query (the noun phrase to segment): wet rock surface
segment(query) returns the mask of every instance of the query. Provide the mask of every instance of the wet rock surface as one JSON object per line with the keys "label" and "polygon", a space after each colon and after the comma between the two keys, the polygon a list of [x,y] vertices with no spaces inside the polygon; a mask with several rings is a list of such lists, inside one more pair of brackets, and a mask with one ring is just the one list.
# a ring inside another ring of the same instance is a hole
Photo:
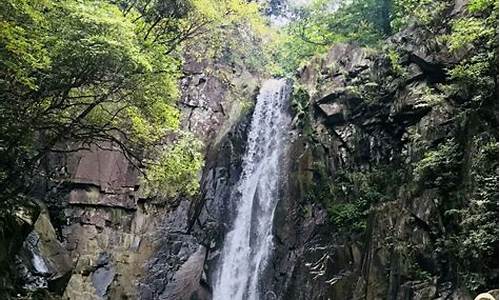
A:
{"label": "wet rock surface", "polygon": [[22,250],[16,258],[18,270],[21,274],[24,283],[24,287],[29,290],[35,290],[41,288],[49,288],[60,293],[64,288],[70,276],[72,268],[72,263],[68,252],[58,240],[54,229],[50,221],[48,213],[46,209],[42,211],[34,225],[33,229],[29,234],[23,244]]}

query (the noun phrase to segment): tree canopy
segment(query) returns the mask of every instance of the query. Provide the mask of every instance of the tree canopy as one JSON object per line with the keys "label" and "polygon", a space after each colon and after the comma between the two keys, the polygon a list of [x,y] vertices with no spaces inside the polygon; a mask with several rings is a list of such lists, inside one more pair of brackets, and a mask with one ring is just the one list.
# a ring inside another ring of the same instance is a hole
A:
{"label": "tree canopy", "polygon": [[302,64],[309,60],[312,56],[326,52],[334,43],[345,42],[355,42],[362,46],[379,47],[384,39],[413,23],[424,25],[429,25],[433,22],[440,22],[439,16],[450,5],[449,1],[441,0],[437,1],[423,0],[355,0],[349,1],[311,0],[310,5],[295,7],[292,14],[294,18],[282,30],[282,34],[274,42],[272,53],[273,59],[277,65],[276,72],[282,74],[291,74]]}
{"label": "tree canopy", "polygon": [[[188,150],[181,138],[167,139],[176,142],[168,147],[161,146],[168,136],[184,137],[179,128],[179,111],[176,105],[179,95],[179,79],[181,75],[182,54],[190,41],[204,37],[208,44],[215,39],[214,33],[221,27],[239,24],[258,24],[258,6],[238,0],[215,1],[211,0],[169,1],[156,0],[96,1],[5,0],[0,3],[0,115],[2,119],[0,126],[0,180],[2,200],[12,200],[33,183],[33,175],[48,176],[39,170],[40,163],[50,152],[70,152],[96,145],[100,147],[107,141],[123,152],[136,167],[143,170],[151,166],[158,174],[160,162],[144,159],[143,153],[158,157],[184,156],[182,152]],[[180,159],[176,170],[163,170],[171,175],[185,174],[171,182],[176,189],[189,194],[195,192],[197,183],[188,177],[196,177],[202,164],[197,160]]]}

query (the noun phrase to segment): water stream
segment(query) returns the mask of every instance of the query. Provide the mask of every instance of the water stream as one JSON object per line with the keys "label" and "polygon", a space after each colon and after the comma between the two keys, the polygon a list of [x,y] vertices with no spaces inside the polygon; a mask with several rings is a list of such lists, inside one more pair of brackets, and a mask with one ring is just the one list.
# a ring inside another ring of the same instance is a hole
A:
{"label": "water stream", "polygon": [[282,171],[283,162],[290,120],[287,110],[290,89],[284,79],[270,79],[265,82],[260,91],[252,118],[243,163],[242,175],[236,186],[237,191],[231,201],[237,201],[237,213],[231,229],[226,235],[215,283],[213,299],[218,300],[258,300],[263,292],[260,288],[261,276],[272,253],[273,243],[272,226],[275,208],[279,198],[280,175]]}

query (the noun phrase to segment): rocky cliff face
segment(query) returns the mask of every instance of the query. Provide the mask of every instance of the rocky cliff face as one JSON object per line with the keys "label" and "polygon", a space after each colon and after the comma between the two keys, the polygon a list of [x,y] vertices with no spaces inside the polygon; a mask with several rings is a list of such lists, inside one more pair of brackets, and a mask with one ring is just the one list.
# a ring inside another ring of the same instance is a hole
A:
{"label": "rocky cliff face", "polygon": [[[466,96],[447,93],[446,85],[453,83],[446,72],[459,62],[462,54],[452,54],[433,37],[448,30],[444,24],[433,32],[417,27],[410,27],[388,40],[387,44],[399,55],[396,63],[383,53],[349,44],[340,44],[333,47],[325,57],[317,58],[299,72],[294,101],[297,131],[291,158],[288,196],[281,201],[275,223],[276,238],[279,244],[272,266],[273,282],[269,287],[279,299],[473,299],[470,282],[466,281],[467,274],[480,273],[484,281],[481,289],[497,289],[498,272],[497,245],[475,266],[463,266],[459,260],[467,259],[459,253],[468,244],[464,240],[452,242],[466,226],[461,218],[468,218],[473,211],[478,172],[498,182],[498,149],[493,145],[490,171],[475,169],[489,145],[497,144],[498,111],[496,91],[482,108],[469,109],[473,100]],[[462,12],[463,3],[458,3],[449,11],[451,19]],[[490,196],[494,205],[499,186],[495,184]],[[495,206],[476,218],[484,218],[488,213],[497,214]],[[458,210],[467,211],[466,216],[453,214]]]}

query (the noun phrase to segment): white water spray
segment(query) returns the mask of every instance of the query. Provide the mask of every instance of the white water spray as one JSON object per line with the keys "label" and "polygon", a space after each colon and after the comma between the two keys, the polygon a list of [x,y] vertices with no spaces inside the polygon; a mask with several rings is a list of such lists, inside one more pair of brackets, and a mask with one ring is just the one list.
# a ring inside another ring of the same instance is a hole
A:
{"label": "white water spray", "polygon": [[237,205],[237,213],[231,230],[225,238],[221,259],[216,279],[213,296],[213,300],[258,300],[261,292],[260,287],[261,275],[265,268],[273,247],[272,225],[275,210],[278,199],[281,169],[286,146],[286,141],[290,120],[287,110],[287,105],[290,89],[284,79],[270,79],[264,83],[260,91],[253,116],[249,133],[246,152],[244,156],[242,175],[236,187],[237,192],[232,200],[239,201]]}

